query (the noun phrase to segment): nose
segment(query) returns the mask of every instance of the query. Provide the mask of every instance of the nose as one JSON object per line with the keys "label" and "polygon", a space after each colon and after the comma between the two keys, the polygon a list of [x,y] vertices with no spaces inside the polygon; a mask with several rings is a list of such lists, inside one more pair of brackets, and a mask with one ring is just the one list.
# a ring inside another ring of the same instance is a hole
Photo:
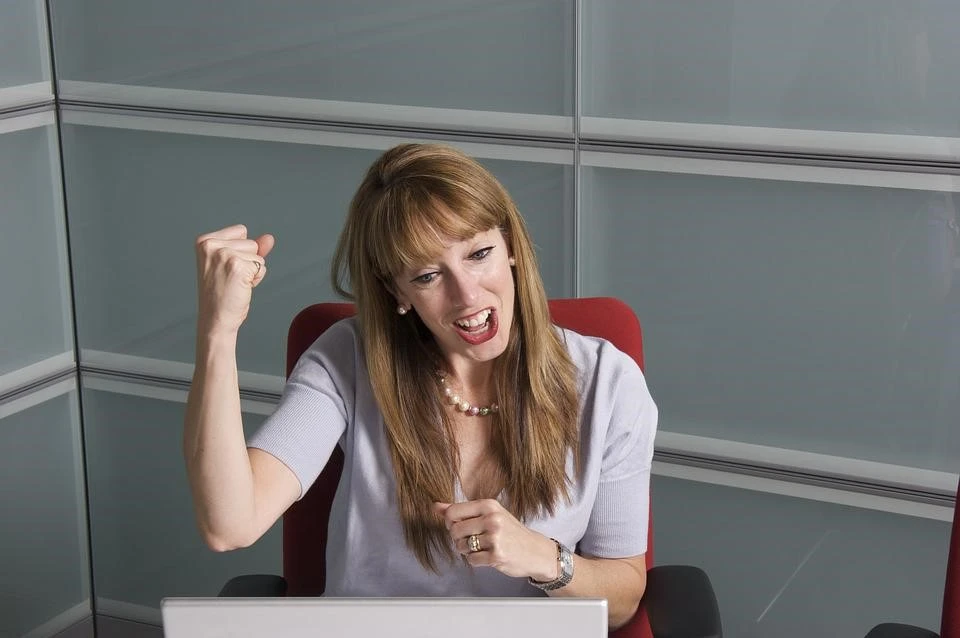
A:
{"label": "nose", "polygon": [[473,305],[479,297],[480,287],[478,281],[477,276],[463,270],[449,271],[446,281],[448,285],[448,294],[452,302],[456,305],[462,307],[469,307]]}

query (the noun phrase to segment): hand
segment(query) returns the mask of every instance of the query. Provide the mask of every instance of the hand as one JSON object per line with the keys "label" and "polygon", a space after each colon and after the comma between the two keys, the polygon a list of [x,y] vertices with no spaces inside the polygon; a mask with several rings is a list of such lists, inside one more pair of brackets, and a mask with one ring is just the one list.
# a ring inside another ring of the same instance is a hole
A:
{"label": "hand", "polygon": [[[531,577],[539,581],[551,581],[559,576],[556,545],[551,539],[526,527],[519,521],[495,499],[485,499],[452,504],[435,503],[435,511],[442,517],[457,550],[472,566],[490,566],[510,577]],[[480,551],[472,551],[469,542],[470,535],[476,535],[479,541]]]}
{"label": "hand", "polygon": [[247,239],[247,228],[242,225],[233,225],[198,237],[196,241],[197,269],[199,302],[198,329],[203,334],[222,332],[236,334],[248,313],[253,290],[266,276],[265,256],[273,249],[275,241],[273,235],[265,234],[255,239]]}

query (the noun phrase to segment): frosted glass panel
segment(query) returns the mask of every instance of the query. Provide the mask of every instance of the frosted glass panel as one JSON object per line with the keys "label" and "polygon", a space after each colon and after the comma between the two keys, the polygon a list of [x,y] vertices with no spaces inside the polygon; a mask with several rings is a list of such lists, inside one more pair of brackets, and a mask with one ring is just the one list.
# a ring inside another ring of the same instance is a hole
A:
{"label": "frosted glass panel", "polygon": [[615,294],[630,302],[643,322],[650,380],[665,430],[955,472],[960,460],[960,279],[956,274],[956,197],[948,193],[585,168],[582,281],[584,294]]}
{"label": "frosted glass panel", "polygon": [[0,526],[0,544],[3,548],[0,576],[0,636],[22,636],[44,625],[63,627],[89,613],[89,570],[86,541],[86,520],[84,511],[78,413],[75,393],[69,393],[0,419],[0,447],[4,452],[4,461],[0,466],[0,510],[3,522]]}
{"label": "frosted glass panel", "polygon": [[583,23],[583,113],[587,116],[795,128],[956,136],[960,133],[960,83],[956,82],[960,53],[960,39],[956,35],[960,4],[940,1],[902,2],[895,0],[811,0],[803,2],[768,2],[764,0],[699,0],[684,2],[585,0]]}
{"label": "frosted glass panel", "polygon": [[[196,526],[182,453],[182,425],[185,404],[84,389],[83,397],[90,503],[95,589],[98,601],[117,601],[159,609],[160,599],[167,596],[215,596],[230,577],[250,573],[282,574],[279,523],[250,548],[224,553],[212,552],[203,542]],[[243,415],[248,434],[263,421],[259,415]]]}
{"label": "frosted glass panel", "polygon": [[52,6],[59,79],[302,98],[559,115],[572,115],[573,1],[537,0],[526,2],[471,0],[419,0],[397,4],[388,0],[366,0],[344,3],[285,0],[267,3],[245,0],[224,11],[220,5],[177,0],[159,3],[146,0],[118,3],[111,0],[55,0]]}
{"label": "frosted glass panel", "polygon": [[[286,328],[297,311],[312,302],[335,299],[329,284],[329,263],[352,194],[378,151],[73,126],[64,130],[65,173],[71,210],[70,223],[76,276],[79,334],[82,348],[192,362],[195,334],[195,278],[194,239],[199,233],[243,221],[253,233],[272,232],[278,242],[270,257],[268,278],[255,292],[252,310],[242,331],[239,352],[241,369],[271,374],[282,374]],[[555,295],[571,293],[572,167],[497,160],[488,163],[526,213],[543,262],[548,290]]]}
{"label": "frosted glass panel", "polygon": [[3,62],[0,66],[0,88],[37,83],[49,78],[48,63],[48,44],[43,26],[45,18],[44,2],[40,0],[4,0],[0,5],[0,58]]}
{"label": "frosted glass panel", "polygon": [[746,638],[807,638],[811,636],[864,636],[871,627],[882,622],[903,622],[938,630],[950,531],[948,523],[656,476],[652,482],[656,542],[654,559],[657,564],[693,564],[705,569],[714,585],[722,616],[724,635]]}
{"label": "frosted glass panel", "polygon": [[65,262],[59,182],[53,180],[51,164],[56,146],[51,137],[56,135],[51,126],[23,130],[0,135],[0,193],[2,197],[2,231],[0,235],[0,289],[4,298],[0,305],[0,322],[3,337],[0,341],[0,375],[72,349],[69,320],[69,299]]}

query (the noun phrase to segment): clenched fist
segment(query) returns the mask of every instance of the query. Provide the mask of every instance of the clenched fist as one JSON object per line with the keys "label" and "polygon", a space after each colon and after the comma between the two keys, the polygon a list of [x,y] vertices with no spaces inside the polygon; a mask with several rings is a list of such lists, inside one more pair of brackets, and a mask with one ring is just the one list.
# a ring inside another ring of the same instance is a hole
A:
{"label": "clenched fist", "polygon": [[274,237],[268,234],[252,239],[247,239],[247,228],[243,225],[233,225],[198,237],[196,241],[197,268],[199,301],[198,330],[200,334],[236,333],[248,314],[253,290],[264,278],[267,270],[265,260],[275,243]]}

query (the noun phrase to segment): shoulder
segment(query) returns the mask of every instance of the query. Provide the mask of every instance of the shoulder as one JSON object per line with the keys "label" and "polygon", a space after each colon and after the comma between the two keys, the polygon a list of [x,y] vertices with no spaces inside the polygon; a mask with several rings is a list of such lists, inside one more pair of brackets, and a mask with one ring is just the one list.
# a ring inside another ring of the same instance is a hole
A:
{"label": "shoulder", "polygon": [[648,387],[643,373],[635,360],[605,339],[584,335],[561,328],[560,333],[578,373],[581,411],[582,443],[591,446],[606,447],[613,441],[622,441],[621,436],[651,441],[658,419],[658,410]]}
{"label": "shoulder", "polygon": [[291,380],[297,376],[308,375],[320,369],[333,376],[354,376],[362,362],[360,339],[357,318],[351,317],[336,322],[320,334],[301,355],[291,375]]}
{"label": "shoulder", "polygon": [[631,356],[621,351],[610,341],[598,337],[583,335],[568,329],[558,327],[557,329],[577,370],[582,382],[589,386],[596,383],[598,376],[607,382],[613,380],[646,384],[639,366]]}

